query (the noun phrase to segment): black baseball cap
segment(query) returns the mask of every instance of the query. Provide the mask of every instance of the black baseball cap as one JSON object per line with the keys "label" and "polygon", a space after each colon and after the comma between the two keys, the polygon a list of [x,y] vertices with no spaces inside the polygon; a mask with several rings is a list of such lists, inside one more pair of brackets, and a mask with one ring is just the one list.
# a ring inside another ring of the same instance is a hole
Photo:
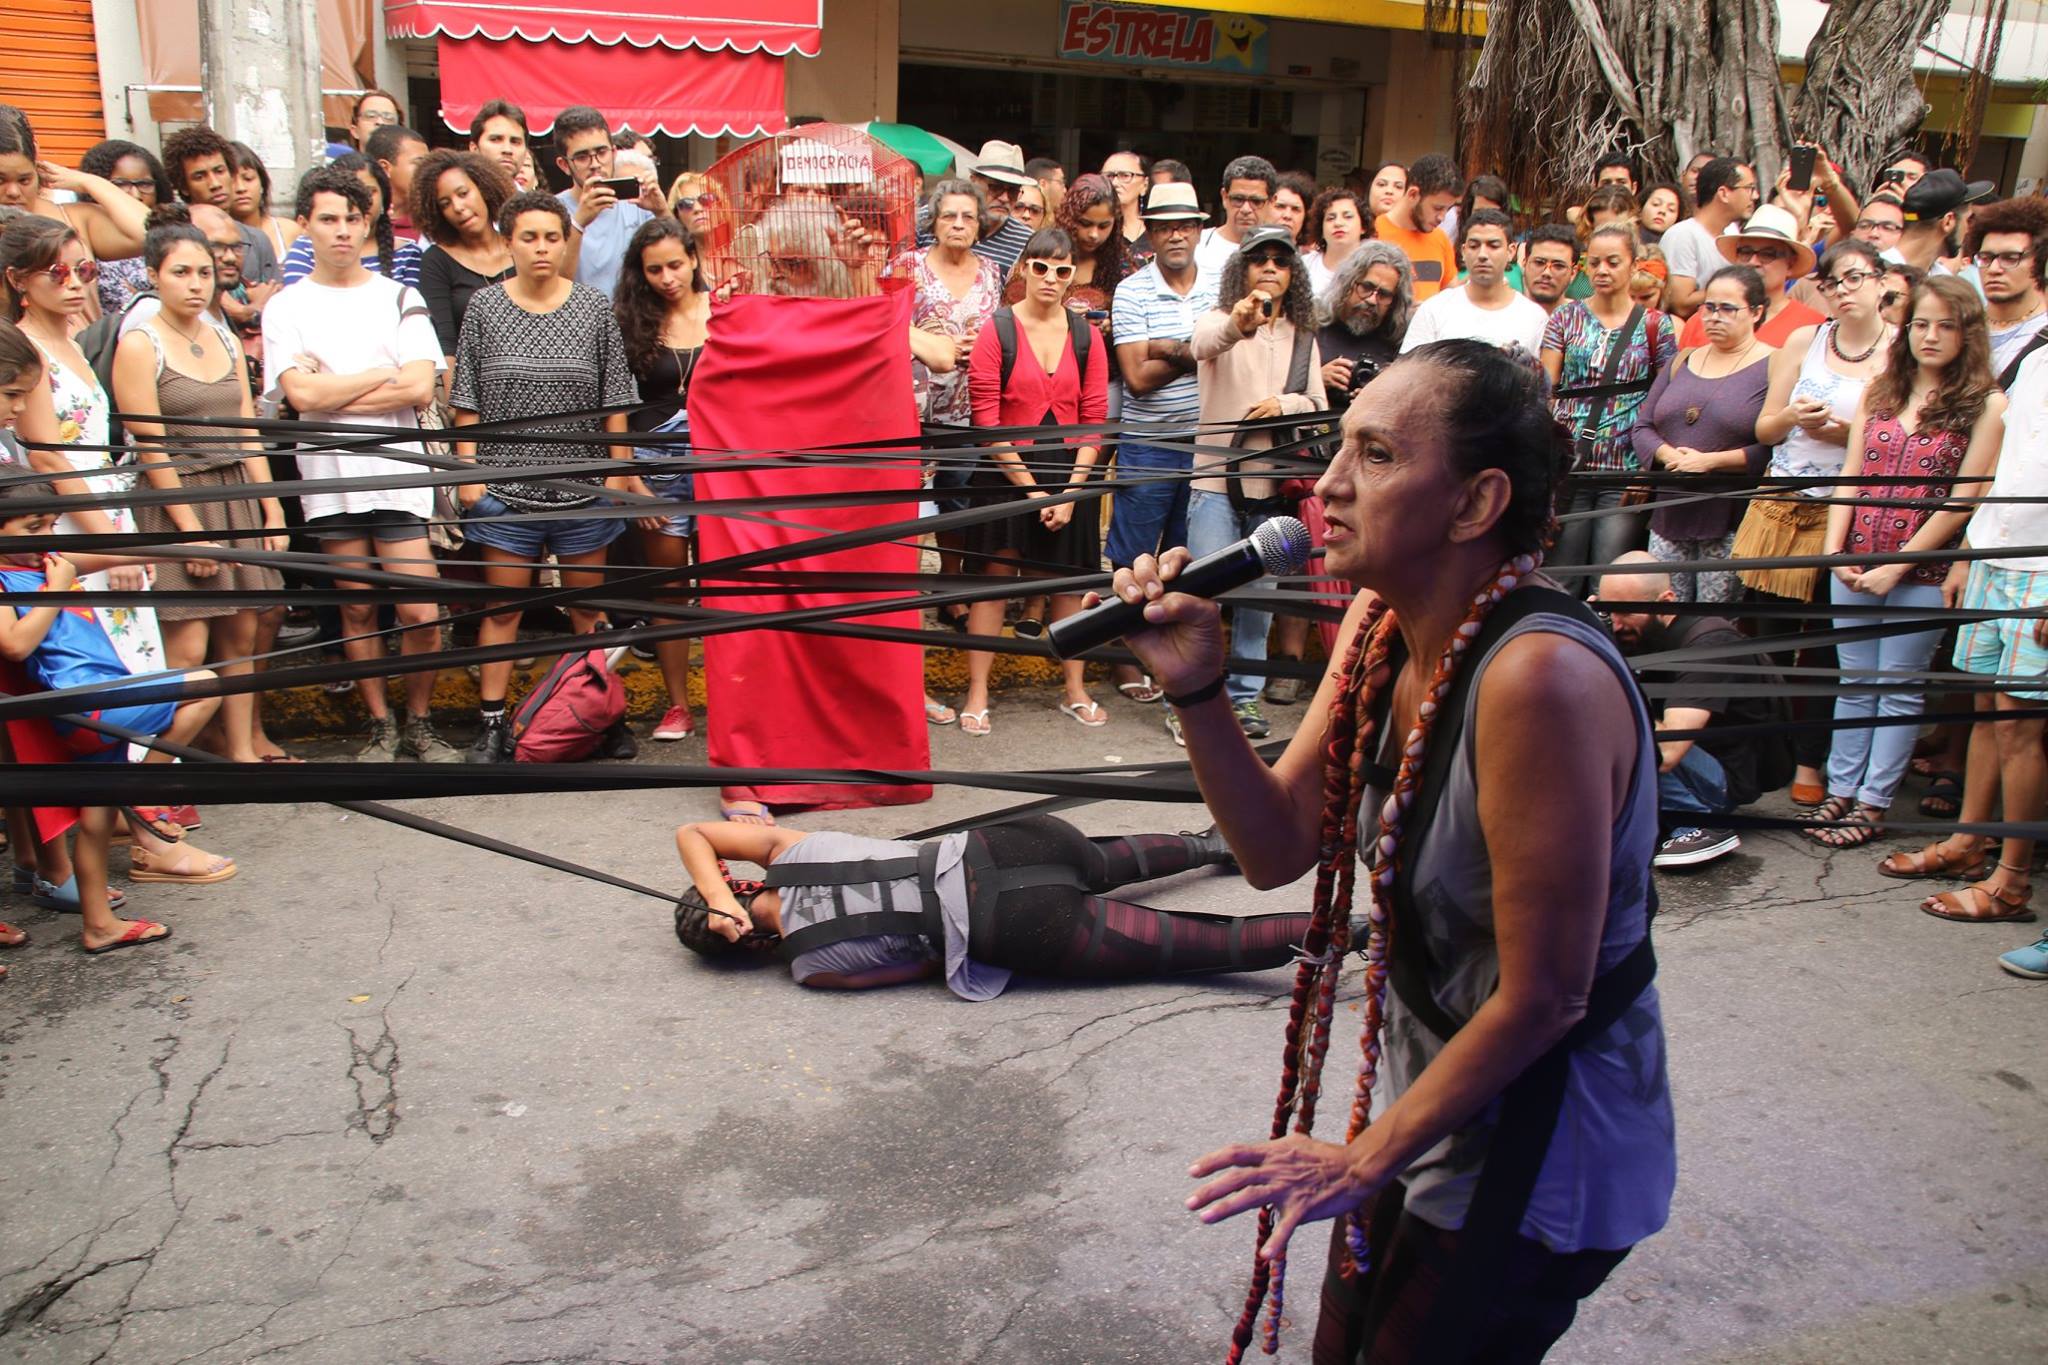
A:
{"label": "black baseball cap", "polygon": [[1906,192],[1903,199],[1902,216],[1906,224],[1936,220],[1969,204],[1982,201],[1996,192],[1996,184],[1990,181],[1967,181],[1956,171],[1946,167],[1930,170]]}
{"label": "black baseball cap", "polygon": [[1248,255],[1259,249],[1270,246],[1282,246],[1291,254],[1298,254],[1298,246],[1291,232],[1281,225],[1263,225],[1250,231],[1237,248],[1239,254]]}

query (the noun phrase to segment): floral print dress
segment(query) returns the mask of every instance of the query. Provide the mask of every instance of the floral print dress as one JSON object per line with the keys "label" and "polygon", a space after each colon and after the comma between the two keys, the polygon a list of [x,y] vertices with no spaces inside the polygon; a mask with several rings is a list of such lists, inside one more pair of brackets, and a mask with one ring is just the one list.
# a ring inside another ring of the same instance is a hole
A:
{"label": "floral print dress", "polygon": [[[82,379],[39,343],[51,389],[60,440],[75,447],[64,454],[90,491],[111,499],[100,509],[119,533],[138,530],[131,508],[116,502],[136,486],[137,476],[131,465],[116,466],[108,450],[111,402],[96,378]],[[155,611],[131,606],[98,606],[94,611],[120,658],[134,675],[159,671],[164,667],[164,656]],[[79,586],[89,591],[110,590],[108,570],[80,576]],[[86,530],[70,515],[59,517],[55,529],[61,534],[82,534]]]}
{"label": "floral print dress", "polygon": [[[995,265],[977,256],[978,272],[965,298],[956,298],[929,264],[929,248],[899,254],[886,271],[889,278],[909,278],[915,291],[913,327],[936,321],[943,335],[958,338],[977,334],[1001,303],[1001,281]],[[971,425],[972,413],[964,367],[947,374],[933,374],[920,362],[913,359],[913,379],[921,413],[927,422],[955,426]]]}

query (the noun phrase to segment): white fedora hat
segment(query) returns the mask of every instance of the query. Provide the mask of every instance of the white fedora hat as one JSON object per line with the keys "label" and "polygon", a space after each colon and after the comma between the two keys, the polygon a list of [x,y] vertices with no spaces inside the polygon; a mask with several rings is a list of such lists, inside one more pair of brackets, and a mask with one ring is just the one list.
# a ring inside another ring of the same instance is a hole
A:
{"label": "white fedora hat", "polygon": [[1797,238],[1797,222],[1789,212],[1774,205],[1767,204],[1758,207],[1746,223],[1730,224],[1716,243],[1721,255],[1729,262],[1736,262],[1738,248],[1744,242],[1782,246],[1791,249],[1795,258],[1789,270],[1789,278],[1798,279],[1812,272],[1817,260],[1815,250]]}

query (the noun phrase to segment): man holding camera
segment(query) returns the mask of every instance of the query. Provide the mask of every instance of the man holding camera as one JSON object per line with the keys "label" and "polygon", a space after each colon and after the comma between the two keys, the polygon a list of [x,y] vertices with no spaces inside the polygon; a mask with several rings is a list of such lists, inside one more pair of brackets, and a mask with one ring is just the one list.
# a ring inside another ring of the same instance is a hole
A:
{"label": "man holding camera", "polygon": [[1342,405],[1398,356],[1413,308],[1412,270],[1405,253],[1393,244],[1370,239],[1362,243],[1338,269],[1318,301],[1319,315],[1327,319],[1317,334],[1324,386],[1334,404]]}

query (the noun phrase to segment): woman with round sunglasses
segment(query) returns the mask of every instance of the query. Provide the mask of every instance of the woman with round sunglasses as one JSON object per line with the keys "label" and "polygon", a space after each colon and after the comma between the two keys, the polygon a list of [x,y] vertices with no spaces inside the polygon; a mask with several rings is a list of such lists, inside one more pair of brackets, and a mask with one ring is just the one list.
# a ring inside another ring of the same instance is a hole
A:
{"label": "woman with round sunglasses", "polygon": [[[1885,264],[1875,246],[1853,239],[1831,248],[1823,262],[1821,288],[1834,300],[1834,321],[1794,331],[1771,361],[1771,385],[1755,431],[1758,439],[1775,447],[1766,474],[1789,482],[1753,498],[1738,530],[1732,556],[1737,560],[1820,554],[1826,537],[1831,496],[1842,471],[1849,432],[1865,388],[1885,368],[1894,330],[1880,314],[1879,301]],[[1739,569],[1739,577],[1755,601],[1826,607],[1829,576],[1816,567]],[[1792,736],[1797,767],[1789,794],[1796,805],[1815,807],[1827,798],[1822,773],[1828,759],[1831,738],[1826,730],[1806,727]],[[1822,622],[1765,615],[1758,623],[1759,637],[1780,637],[1823,629]],[[1769,651],[1778,666],[1804,665],[1832,669],[1835,663],[1833,647],[1819,647],[1796,659],[1788,648]],[[1820,715],[1820,707],[1794,701],[1794,713]]]}
{"label": "woman with round sunglasses", "polygon": [[[133,515],[121,502],[136,483],[134,468],[126,461],[117,467],[109,450],[111,401],[73,334],[90,301],[99,269],[76,232],[65,222],[32,214],[15,219],[0,232],[0,278],[6,316],[34,343],[44,362],[43,377],[30,393],[16,429],[25,442],[44,445],[26,452],[30,467],[45,473],[85,476],[57,480],[52,486],[59,494],[107,498],[107,504],[65,513],[55,526],[61,534],[129,533],[137,530]],[[94,610],[121,659],[132,673],[156,672],[165,662],[154,612],[129,606],[101,606]],[[129,565],[100,570],[79,580],[89,590],[141,591],[149,587],[151,575],[145,566]]]}
{"label": "woman with round sunglasses", "polygon": [[[976,427],[1101,424],[1107,413],[1108,346],[1065,305],[1075,272],[1073,240],[1064,228],[1039,229],[1025,245],[1016,268],[1026,281],[1026,295],[1012,308],[998,310],[978,335],[969,365],[969,388]],[[1089,479],[1101,452],[1098,444],[1051,441],[1023,448],[994,446],[970,480],[969,488],[1005,490],[1013,498],[1039,505],[967,528],[966,547],[990,577],[1094,572],[1100,566],[1099,497],[1054,502],[1054,495]],[[977,736],[990,734],[988,685],[994,657],[986,651],[969,650],[969,690],[958,717],[963,732]],[[1086,727],[1100,727],[1108,716],[1084,689],[1082,662],[1064,664],[1064,696],[1058,710]],[[973,603],[969,618],[970,634],[992,636],[1000,631],[1005,603],[999,598]],[[1081,595],[1071,592],[1053,596],[1050,619],[1060,620],[1080,609]],[[1016,346],[1005,374],[1002,335],[1009,330]]]}

